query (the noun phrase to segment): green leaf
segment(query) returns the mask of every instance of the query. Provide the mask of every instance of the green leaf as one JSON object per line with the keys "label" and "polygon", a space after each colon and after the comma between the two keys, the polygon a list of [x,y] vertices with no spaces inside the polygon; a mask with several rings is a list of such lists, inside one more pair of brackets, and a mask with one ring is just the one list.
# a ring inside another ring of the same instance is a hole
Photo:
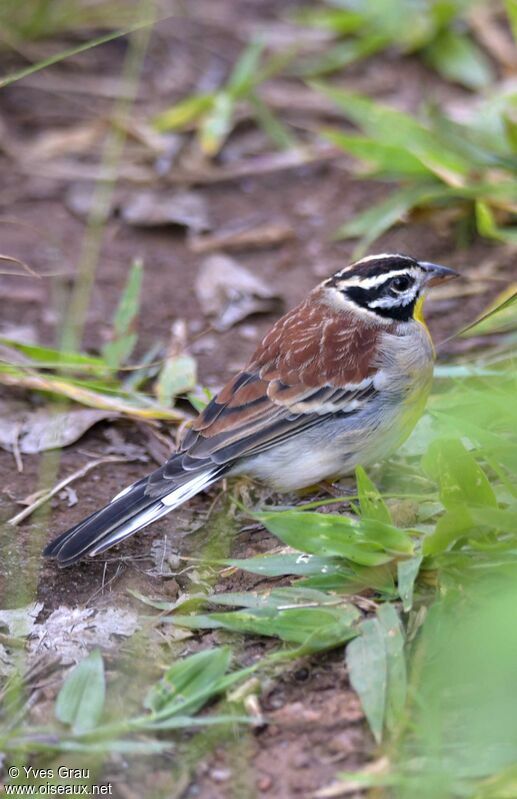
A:
{"label": "green leaf", "polygon": [[173,405],[173,399],[179,395],[185,394],[195,388],[197,380],[197,365],[195,359],[185,353],[174,357],[167,358],[159,374],[156,384],[156,392],[159,402],[166,407]]}
{"label": "green leaf", "polygon": [[391,598],[396,595],[394,580],[389,564],[372,567],[360,566],[356,564],[348,563],[339,572],[316,574],[302,579],[297,582],[297,586],[317,589],[323,591],[330,591],[342,595],[356,594],[365,590],[374,591],[386,597]]}
{"label": "green leaf", "polygon": [[321,513],[290,511],[272,512],[254,514],[268,530],[276,535],[288,545],[311,554],[323,556],[340,556],[365,566],[374,566],[390,561],[394,554],[412,555],[413,547],[411,539],[407,533],[391,525],[374,520],[366,519],[357,520],[348,517]]}
{"label": "green leaf", "polygon": [[264,607],[251,610],[186,616],[175,615],[162,620],[191,629],[224,629],[238,633],[252,633],[260,635],[277,637],[285,641],[300,644],[309,651],[316,651],[333,647],[352,638],[356,633],[353,625],[359,616],[358,612],[352,605],[339,607],[291,608],[280,609]]}
{"label": "green leaf", "polygon": [[215,649],[205,650],[175,662],[167,671],[163,677],[151,690],[145,699],[144,706],[154,713],[166,714],[172,716],[177,714],[186,715],[192,714],[201,708],[212,695],[218,692],[217,685],[228,669],[231,661],[231,650],[227,647],[220,647]]}
{"label": "green leaf", "polygon": [[346,661],[352,686],[358,695],[376,741],[380,743],[385,724],[392,731],[401,719],[406,700],[407,682],[406,666],[404,650],[404,634],[396,611],[391,604],[386,603],[378,608],[376,617],[363,621],[360,626],[360,635],[349,644],[346,651]]}
{"label": "green leaf", "polygon": [[304,57],[292,68],[291,73],[300,77],[317,77],[340,70],[352,63],[382,50],[387,43],[386,36],[373,34],[355,39],[348,39],[324,50],[316,55]]}
{"label": "green leaf", "polygon": [[461,154],[446,147],[436,140],[436,136],[415,118],[408,114],[378,103],[365,96],[354,92],[333,88],[321,83],[312,82],[312,86],[326,95],[343,111],[344,115],[362,129],[367,136],[384,144],[406,150],[420,160],[422,164],[448,185],[456,186],[468,175],[470,168],[469,162]]}
{"label": "green leaf", "polygon": [[255,40],[250,43],[240,55],[234,67],[226,85],[226,90],[232,99],[239,99],[247,95],[257,79],[261,57],[264,49],[264,44],[259,40]]}
{"label": "green leaf", "polygon": [[213,107],[214,101],[214,94],[210,93],[194,95],[178,103],[169,109],[156,116],[153,123],[155,128],[160,132],[180,129],[188,126],[196,122],[201,118]]}
{"label": "green leaf", "polygon": [[291,135],[287,129],[275,115],[270,110],[261,98],[254,92],[250,92],[249,101],[253,109],[257,121],[271,141],[280,149],[288,149],[296,146],[297,144],[295,137]]}
{"label": "green leaf", "polygon": [[[109,370],[103,359],[72,352],[63,352],[59,350],[38,345],[26,344],[0,335],[0,344],[26,356],[37,368],[54,368],[64,371],[70,371],[94,375],[100,377],[107,377]],[[19,362],[16,358],[14,363]]]}
{"label": "green leaf", "polygon": [[496,531],[517,535],[517,510],[505,509],[489,507],[477,507],[469,507],[474,523],[486,526]]}
{"label": "green leaf", "polygon": [[381,741],[385,717],[388,674],[388,658],[383,629],[377,617],[362,622],[360,626],[360,635],[348,644],[346,651],[346,662],[352,687],[357,693],[371,729],[377,743]]}
{"label": "green leaf", "polygon": [[139,311],[140,296],[143,274],[143,265],[141,260],[135,259],[132,265],[125,287],[114,316],[112,340],[103,348],[103,357],[112,370],[116,370],[125,363],[133,350],[137,340],[137,335],[132,329]]}
{"label": "green leaf", "polygon": [[515,41],[517,42],[517,0],[505,0],[505,6]]}
{"label": "green leaf", "polygon": [[231,94],[222,90],[216,94],[212,105],[210,109],[205,115],[201,122],[199,130],[199,141],[202,152],[209,156],[215,156],[220,150],[232,128],[232,119],[235,105],[235,101]]}
{"label": "green leaf", "polygon": [[187,398],[190,403],[193,407],[197,413],[201,413],[205,408],[210,400],[206,398],[200,397],[197,393],[191,392],[187,392]]}
{"label": "green leaf", "polygon": [[450,509],[465,505],[486,505],[490,507],[497,507],[497,499],[483,470],[472,456],[458,439],[439,439],[432,442],[422,461],[424,471],[439,484],[440,492],[440,498],[445,508]]}
{"label": "green leaf", "polygon": [[362,517],[382,522],[388,524],[392,523],[390,511],[384,502],[380,493],[374,484],[370,479],[361,465],[356,468],[356,480],[360,511]]}
{"label": "green leaf", "polygon": [[211,604],[226,605],[254,609],[267,607],[279,610],[292,606],[309,604],[316,606],[336,605],[336,598],[325,593],[314,589],[292,586],[284,588],[278,588],[263,592],[251,591],[215,593],[208,596],[207,601]]}
{"label": "green leaf", "polygon": [[325,129],[320,132],[324,137],[346,152],[359,159],[372,168],[375,174],[394,176],[417,177],[428,177],[433,174],[431,170],[405,148],[391,145],[373,138],[329,129]]}
{"label": "green leaf", "polygon": [[397,612],[392,604],[386,603],[378,608],[377,615],[383,634],[387,657],[387,669],[388,673],[386,703],[386,726],[388,730],[393,731],[401,721],[406,701],[407,689],[407,674],[405,652],[404,653],[405,641],[404,632]]}
{"label": "green leaf", "polygon": [[320,557],[310,554],[299,553],[295,554],[275,555],[260,555],[246,559],[236,559],[228,560],[227,564],[255,574],[272,577],[291,575],[300,576],[318,574],[339,574],[344,568],[342,562],[334,558]]}
{"label": "green leaf", "polygon": [[415,582],[418,575],[423,558],[420,554],[410,559],[397,562],[397,579],[399,595],[402,601],[404,611],[408,612],[412,609],[414,588]]}
{"label": "green leaf", "polygon": [[476,218],[476,223],[478,231],[481,235],[494,240],[512,244],[517,243],[517,226],[509,227],[501,227],[497,225],[494,215],[489,205],[481,200],[477,200],[475,204]]}
{"label": "green leaf", "polygon": [[335,33],[343,35],[353,33],[361,29],[364,23],[364,15],[358,10],[350,10],[346,8],[333,9],[323,8],[315,8],[308,6],[304,6],[296,15],[296,20],[301,23],[310,27],[329,29]]}
{"label": "green leaf", "polygon": [[360,243],[354,252],[355,256],[359,257],[363,255],[374,241],[395,224],[401,222],[406,214],[414,208],[422,204],[428,204],[441,199],[446,199],[449,195],[448,190],[438,184],[422,184],[408,186],[395,191],[385,200],[359,214],[340,227],[334,235],[335,239],[361,238]]}
{"label": "green leaf", "polygon": [[446,79],[457,82],[473,90],[484,89],[494,78],[494,72],[488,59],[483,52],[469,36],[459,33],[450,28],[441,32],[424,50],[424,59]]}
{"label": "green leaf", "polygon": [[87,657],[72,668],[65,680],[56,700],[55,713],[58,720],[70,726],[74,734],[79,734],[91,731],[97,727],[103,712],[105,697],[105,681],[103,661],[99,650],[94,650]]}
{"label": "green leaf", "polygon": [[434,532],[424,538],[423,545],[423,555],[428,556],[437,555],[448,550],[450,546],[460,539],[466,537],[473,532],[475,525],[472,515],[466,506],[458,505],[447,511],[437,522]]}
{"label": "green leaf", "polygon": [[[466,336],[491,335],[497,333],[503,333],[512,331],[517,329],[517,284],[514,283],[504,290],[482,314],[478,320],[461,330],[461,335]],[[493,369],[492,374],[500,375],[501,374]],[[476,367],[470,367],[472,370]]]}

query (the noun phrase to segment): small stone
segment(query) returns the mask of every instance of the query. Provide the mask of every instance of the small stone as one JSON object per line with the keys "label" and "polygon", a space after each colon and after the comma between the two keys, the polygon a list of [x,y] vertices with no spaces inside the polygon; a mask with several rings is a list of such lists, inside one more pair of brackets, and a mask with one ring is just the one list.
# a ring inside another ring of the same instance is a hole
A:
{"label": "small stone", "polygon": [[173,598],[177,598],[181,590],[179,585],[176,579],[165,580],[163,587],[164,593],[168,596]]}
{"label": "small stone", "polygon": [[268,775],[260,778],[257,782],[257,787],[259,791],[264,792],[269,790],[273,784],[273,779]]}
{"label": "small stone", "polygon": [[277,710],[283,707],[285,703],[285,699],[281,694],[277,694],[269,697],[269,705],[273,710]]}
{"label": "small stone", "polygon": [[230,770],[225,768],[217,768],[210,771],[210,776],[215,782],[222,783],[228,781],[232,775]]}

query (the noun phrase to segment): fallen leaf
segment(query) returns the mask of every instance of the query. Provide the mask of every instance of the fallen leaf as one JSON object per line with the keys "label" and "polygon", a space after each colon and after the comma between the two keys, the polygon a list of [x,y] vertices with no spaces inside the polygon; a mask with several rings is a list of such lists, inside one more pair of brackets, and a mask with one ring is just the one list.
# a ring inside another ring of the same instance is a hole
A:
{"label": "fallen leaf", "polygon": [[2,371],[0,358],[0,383],[10,386],[51,393],[66,397],[84,405],[118,414],[125,413],[134,417],[152,419],[166,419],[175,421],[184,420],[187,416],[180,410],[161,407],[155,403],[147,396],[136,392],[118,395],[109,394],[69,380],[65,378],[39,372],[19,369],[14,367],[11,360],[8,372]]}
{"label": "fallen leaf", "polygon": [[200,194],[192,191],[157,191],[145,190],[133,194],[121,204],[121,216],[126,223],[136,226],[147,227],[169,225],[176,225],[196,231],[208,230],[211,226],[209,220],[205,198]]}
{"label": "fallen leaf", "polygon": [[208,257],[203,261],[196,280],[195,287],[196,293],[204,313],[215,317],[213,327],[220,331],[227,330],[252,314],[276,312],[280,311],[283,305],[281,297],[273,292],[266,283],[242,267],[233,259],[219,253]]}
{"label": "fallen leaf", "polygon": [[24,146],[24,156],[27,160],[34,161],[49,160],[56,157],[61,157],[66,154],[82,154],[91,152],[92,148],[99,142],[106,128],[105,123],[97,120],[92,123],[84,123],[66,128],[49,129],[37,136],[30,147]]}
{"label": "fallen leaf", "polygon": [[76,441],[89,429],[98,422],[109,418],[114,418],[115,414],[107,411],[90,409],[72,409],[68,411],[54,411],[48,408],[43,408],[33,412],[22,411],[18,405],[14,412],[5,411],[5,403],[2,403],[0,419],[0,447],[12,452],[16,444],[20,453],[27,454],[32,454],[51,449],[64,447]]}

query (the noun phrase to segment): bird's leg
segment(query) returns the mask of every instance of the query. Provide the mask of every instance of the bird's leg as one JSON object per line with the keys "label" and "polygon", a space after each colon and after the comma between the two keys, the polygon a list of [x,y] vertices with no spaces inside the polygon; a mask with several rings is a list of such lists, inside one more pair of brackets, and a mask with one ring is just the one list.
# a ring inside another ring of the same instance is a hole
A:
{"label": "bird's leg", "polygon": [[342,483],[338,480],[322,480],[316,486],[325,493],[329,494],[332,498],[341,498],[354,493],[354,487],[351,485],[344,487]]}

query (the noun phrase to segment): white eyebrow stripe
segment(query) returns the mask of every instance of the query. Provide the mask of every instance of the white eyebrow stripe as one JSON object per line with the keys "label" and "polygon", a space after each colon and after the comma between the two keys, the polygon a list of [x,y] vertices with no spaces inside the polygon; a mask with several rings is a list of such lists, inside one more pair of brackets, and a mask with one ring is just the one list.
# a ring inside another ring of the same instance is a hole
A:
{"label": "white eyebrow stripe", "polygon": [[399,269],[394,270],[369,277],[354,276],[346,280],[346,275],[343,275],[346,287],[359,286],[362,288],[367,289],[382,285],[391,278],[402,274],[400,273],[409,275],[415,279],[417,279],[419,274],[418,269],[409,267],[403,270]]}

